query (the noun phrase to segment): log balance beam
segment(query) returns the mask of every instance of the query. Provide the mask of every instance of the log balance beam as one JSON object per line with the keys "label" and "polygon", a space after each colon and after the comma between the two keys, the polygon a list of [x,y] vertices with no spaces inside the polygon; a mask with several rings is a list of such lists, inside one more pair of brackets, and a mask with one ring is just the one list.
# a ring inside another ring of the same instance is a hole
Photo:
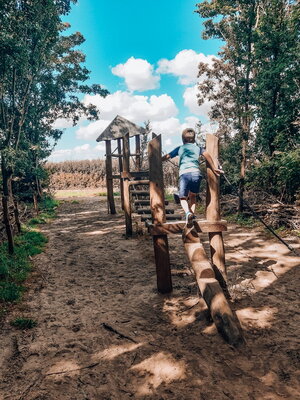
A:
{"label": "log balance beam", "polygon": [[[181,233],[186,254],[194,272],[199,291],[207,305],[218,331],[229,344],[236,346],[244,341],[239,325],[230,308],[223,291],[226,287],[227,275],[225,265],[225,255],[222,232],[227,230],[226,221],[220,219],[219,192],[219,179],[213,172],[208,164],[207,179],[206,220],[201,219],[195,220],[192,228],[187,228],[184,221],[166,222],[163,176],[161,156],[161,135],[155,137],[148,143],[150,192],[150,203],[152,218],[152,223],[148,222],[147,225],[153,239],[157,278],[157,288],[160,293],[168,293],[172,291],[172,286],[168,239],[168,234]],[[218,147],[218,139],[212,135],[207,135],[207,150],[212,156],[213,160],[217,165]],[[197,232],[208,232],[211,254],[211,262],[206,253]]]}

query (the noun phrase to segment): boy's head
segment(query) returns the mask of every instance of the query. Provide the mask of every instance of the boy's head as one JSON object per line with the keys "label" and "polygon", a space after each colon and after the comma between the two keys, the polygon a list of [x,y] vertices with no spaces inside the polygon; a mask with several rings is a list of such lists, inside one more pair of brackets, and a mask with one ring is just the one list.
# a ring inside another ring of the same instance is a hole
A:
{"label": "boy's head", "polygon": [[182,134],[182,138],[183,144],[190,143],[195,143],[195,138],[196,134],[194,130],[192,128],[188,128],[184,130],[183,130]]}

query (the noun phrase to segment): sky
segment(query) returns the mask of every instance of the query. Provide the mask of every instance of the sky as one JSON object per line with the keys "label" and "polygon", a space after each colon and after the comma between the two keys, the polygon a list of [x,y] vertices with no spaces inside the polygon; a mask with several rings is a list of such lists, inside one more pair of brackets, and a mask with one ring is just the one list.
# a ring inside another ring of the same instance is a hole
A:
{"label": "sky", "polygon": [[194,128],[199,119],[204,125],[204,131],[214,130],[207,116],[211,105],[207,101],[199,107],[196,100],[197,86],[197,66],[200,61],[210,63],[219,50],[220,42],[213,40],[202,40],[203,20],[195,12],[197,0],[115,0],[111,2],[104,0],[79,0],[70,13],[63,19],[72,25],[68,33],[80,31],[87,41],[79,48],[86,54],[86,67],[91,71],[89,84],[95,83],[100,84],[111,93],[105,98],[95,95],[82,96],[82,101],[87,104],[91,103],[97,106],[100,112],[100,120],[91,122],[82,118],[77,126],[73,127],[71,121],[60,119],[55,122],[54,126],[64,130],[64,134],[50,157],[50,161],[59,161],[79,159],[95,159],[104,157],[104,143],[97,143],[96,139],[116,116],[120,115],[141,126],[149,119],[153,131],[158,134],[162,134],[164,151],[169,151],[181,143],[181,131],[188,126]]}

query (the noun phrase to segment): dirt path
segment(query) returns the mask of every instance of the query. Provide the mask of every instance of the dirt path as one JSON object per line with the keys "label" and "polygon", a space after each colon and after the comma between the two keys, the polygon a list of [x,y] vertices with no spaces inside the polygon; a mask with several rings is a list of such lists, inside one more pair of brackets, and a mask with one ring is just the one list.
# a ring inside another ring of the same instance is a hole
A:
{"label": "dirt path", "polygon": [[[291,255],[285,247],[259,233],[232,226],[225,238],[232,294],[236,301],[231,305],[236,311],[243,327],[247,343],[242,349],[236,350],[227,345],[217,333],[209,318],[203,302],[198,300],[197,291],[183,252],[180,237],[170,239],[174,290],[171,296],[157,295],[151,238],[143,236],[127,241],[122,235],[124,230],[122,214],[113,217],[106,215],[106,203],[98,198],[86,198],[75,202],[69,201],[62,204],[59,210],[59,218],[43,229],[49,240],[46,251],[35,258],[36,268],[23,302],[4,324],[0,334],[0,347],[1,355],[0,400],[22,400],[117,400],[130,399],[185,400],[255,400],[300,399],[299,368],[299,271],[295,268],[300,260]],[[20,314],[34,319],[39,323],[35,329],[21,332],[11,327],[8,322]]]}

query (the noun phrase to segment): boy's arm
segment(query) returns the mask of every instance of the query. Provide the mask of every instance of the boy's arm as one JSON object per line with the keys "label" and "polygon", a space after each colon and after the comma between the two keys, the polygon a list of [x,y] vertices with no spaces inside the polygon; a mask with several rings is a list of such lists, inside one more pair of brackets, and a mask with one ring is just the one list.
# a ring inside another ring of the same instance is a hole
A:
{"label": "boy's arm", "polygon": [[224,171],[221,169],[215,166],[214,162],[210,154],[206,151],[205,150],[202,154],[210,166],[214,173],[218,176],[221,176],[219,175],[224,174]]}
{"label": "boy's arm", "polygon": [[162,161],[165,161],[171,158],[173,158],[177,156],[178,156],[178,154],[180,146],[178,146],[178,147],[171,151],[170,153],[166,154],[162,157]]}

